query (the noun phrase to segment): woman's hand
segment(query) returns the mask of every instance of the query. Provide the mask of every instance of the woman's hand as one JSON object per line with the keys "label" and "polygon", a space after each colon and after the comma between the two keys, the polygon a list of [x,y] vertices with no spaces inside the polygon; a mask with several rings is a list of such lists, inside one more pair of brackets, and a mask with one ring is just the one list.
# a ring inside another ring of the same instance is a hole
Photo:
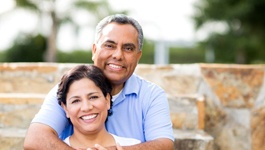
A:
{"label": "woman's hand", "polygon": [[98,144],[95,144],[95,148],[87,148],[87,150],[123,150],[123,149],[118,142],[116,145],[116,147],[110,147],[106,148]]}

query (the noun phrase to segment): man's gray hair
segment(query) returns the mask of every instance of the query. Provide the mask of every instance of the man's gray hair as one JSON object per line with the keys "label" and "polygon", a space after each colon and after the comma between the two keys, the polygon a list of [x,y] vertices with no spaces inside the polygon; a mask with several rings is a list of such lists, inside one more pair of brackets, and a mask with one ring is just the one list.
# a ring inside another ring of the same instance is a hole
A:
{"label": "man's gray hair", "polygon": [[95,40],[95,42],[96,44],[101,36],[103,28],[107,25],[113,22],[120,24],[129,24],[131,25],[137,30],[138,34],[138,45],[139,51],[142,50],[144,37],[143,34],[142,28],[140,24],[134,19],[130,17],[123,14],[114,14],[116,15],[111,15],[106,17],[99,22],[96,27]]}

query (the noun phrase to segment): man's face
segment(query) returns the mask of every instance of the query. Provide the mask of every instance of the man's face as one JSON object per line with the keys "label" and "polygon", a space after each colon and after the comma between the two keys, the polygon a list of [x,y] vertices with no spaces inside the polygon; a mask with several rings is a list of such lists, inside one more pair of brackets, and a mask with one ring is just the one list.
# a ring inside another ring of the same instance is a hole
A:
{"label": "man's face", "polygon": [[92,53],[93,53],[92,59],[93,59],[95,65],[102,69],[107,78],[111,81],[112,85],[117,86],[121,85],[132,75],[142,54],[142,52],[138,50],[138,33],[136,29],[131,25],[127,24],[123,25],[115,23],[111,23],[103,28],[101,36],[97,43],[93,45]]}

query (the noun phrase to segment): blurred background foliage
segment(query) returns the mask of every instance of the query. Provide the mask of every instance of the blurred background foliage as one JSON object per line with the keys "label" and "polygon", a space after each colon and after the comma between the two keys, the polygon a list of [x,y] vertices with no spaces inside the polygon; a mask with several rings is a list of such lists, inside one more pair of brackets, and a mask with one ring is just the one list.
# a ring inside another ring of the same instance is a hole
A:
{"label": "blurred background foliage", "polygon": [[256,0],[252,1],[246,0],[231,0],[227,1],[217,0],[199,0],[197,4],[193,7],[197,10],[193,17],[197,29],[199,29],[205,25],[211,23],[222,23],[226,28],[225,32],[221,33],[216,32],[212,32],[205,41],[202,41],[197,44],[203,49],[207,49],[215,54],[215,62],[220,63],[224,62],[241,64],[264,63],[265,61],[265,6],[265,0]]}
{"label": "blurred background foliage", "polygon": [[31,35],[20,34],[14,42],[13,46],[5,52],[5,56],[3,59],[8,62],[40,62],[44,61],[43,56],[45,52],[45,50],[47,46],[47,41],[45,37],[39,34],[35,36]]}
{"label": "blurred background foliage", "polygon": [[[169,63],[226,63],[249,64],[258,64],[265,63],[265,0],[256,0],[252,1],[246,0],[232,0],[228,1],[216,0],[198,0],[194,6],[195,12],[193,18],[197,31],[211,23],[213,30],[205,40],[199,41],[192,47],[169,47]],[[48,1],[52,9],[46,10],[42,9],[37,1],[27,0],[16,0],[16,8],[14,9],[21,8],[39,14],[45,13],[49,15],[52,21],[51,30],[51,34],[46,37],[38,32],[35,34],[26,34],[20,33],[10,48],[4,51],[0,51],[0,62],[37,62],[88,63],[93,63],[91,59],[92,57],[91,50],[79,50],[77,49],[70,52],[64,52],[58,49],[55,43],[58,31],[63,23],[70,22],[76,29],[78,31],[80,27],[75,22],[71,14],[75,10],[85,10],[89,15],[94,17],[95,23],[90,25],[94,27],[98,21],[109,14],[120,13],[128,14],[130,12],[124,11],[118,12],[112,9],[106,0],[98,1],[77,0],[72,2],[73,10],[69,10],[62,14],[57,14],[54,6],[55,0]],[[143,50],[143,54],[140,63],[147,64],[154,64],[154,57],[155,41],[145,39]],[[214,30],[217,23],[222,25],[226,29],[222,32],[219,32],[217,28]]]}

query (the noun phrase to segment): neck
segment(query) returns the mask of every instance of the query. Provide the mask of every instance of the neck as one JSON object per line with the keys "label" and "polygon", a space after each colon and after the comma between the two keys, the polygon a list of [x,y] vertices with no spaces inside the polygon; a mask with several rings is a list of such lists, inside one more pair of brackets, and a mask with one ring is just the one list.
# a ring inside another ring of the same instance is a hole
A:
{"label": "neck", "polygon": [[70,140],[70,145],[75,148],[82,148],[86,149],[89,148],[94,147],[95,144],[99,144],[105,147],[111,146],[115,145],[115,141],[112,135],[107,132],[106,129],[99,131],[101,132],[95,133],[87,133],[87,134],[74,131],[73,135],[71,136],[69,140]]}
{"label": "neck", "polygon": [[125,83],[124,84],[116,85],[112,84],[112,93],[110,94],[114,95],[118,94],[123,88]]}

